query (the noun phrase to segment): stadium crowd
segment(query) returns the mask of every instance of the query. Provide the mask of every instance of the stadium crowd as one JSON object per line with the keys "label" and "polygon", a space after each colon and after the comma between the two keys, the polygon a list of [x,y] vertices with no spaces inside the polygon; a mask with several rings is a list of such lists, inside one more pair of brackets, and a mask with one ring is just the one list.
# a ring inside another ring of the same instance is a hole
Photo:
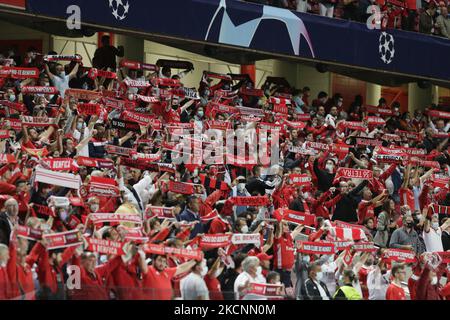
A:
{"label": "stadium crowd", "polygon": [[[389,106],[382,97],[378,106],[368,106],[358,94],[350,105],[338,92],[330,96],[323,91],[311,98],[309,88],[295,89],[284,78],[268,77],[261,89],[256,88],[248,75],[204,72],[198,88],[184,88],[183,77],[194,69],[191,62],[160,60],[154,65],[123,59],[116,66],[116,56],[124,57],[124,49],[110,46],[106,36],[93,60],[94,68],[83,67],[80,55],[64,56],[52,52],[44,56],[31,50],[24,58],[4,56],[0,70],[1,105],[0,142],[0,299],[280,299],[321,300],[341,299],[358,300],[442,300],[450,298],[450,195],[449,114],[439,106],[424,106],[424,110],[401,113],[398,101]],[[222,154],[212,152],[213,164],[188,160],[179,164],[175,160],[185,151],[179,146],[194,145],[194,153],[206,154],[207,147],[217,150],[222,141],[210,139],[210,132],[225,132],[238,142],[237,148]],[[262,163],[249,152],[243,156],[235,153],[237,149],[251,150],[251,145],[270,144],[276,148],[267,148],[267,155],[279,157],[276,163]],[[251,133],[269,132],[256,143]]]}
{"label": "stadium crowd", "polygon": [[274,6],[300,12],[307,12],[329,17],[340,18],[353,21],[372,24],[378,24],[381,28],[400,29],[419,32],[443,37],[450,38],[450,26],[449,5],[448,1],[427,0],[327,0],[244,0],[244,1]]}

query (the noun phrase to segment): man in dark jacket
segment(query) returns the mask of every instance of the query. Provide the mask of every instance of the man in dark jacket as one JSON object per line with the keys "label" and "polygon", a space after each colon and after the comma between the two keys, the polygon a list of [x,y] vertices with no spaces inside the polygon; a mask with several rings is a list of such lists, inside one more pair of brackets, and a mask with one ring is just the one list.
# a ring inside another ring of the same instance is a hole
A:
{"label": "man in dark jacket", "polygon": [[365,180],[356,187],[349,192],[349,187],[347,182],[340,182],[340,190],[342,197],[336,204],[334,208],[333,212],[332,221],[338,220],[346,222],[358,222],[357,213],[357,208],[360,201],[361,200],[359,194],[368,183],[368,180]]}
{"label": "man in dark jacket", "polygon": [[11,199],[6,200],[4,206],[6,210],[0,214],[0,243],[7,245],[9,245],[9,241],[11,232],[18,218],[19,207],[17,201],[13,198],[9,198]]}
{"label": "man in dark jacket", "polygon": [[117,48],[111,45],[110,44],[110,36],[103,36],[101,42],[102,40],[102,47],[97,49],[95,52],[93,60],[93,66],[94,68],[106,70],[108,68],[115,72],[117,65],[116,60],[116,56],[120,57],[124,57],[124,47],[120,46]]}
{"label": "man in dark jacket", "polygon": [[186,207],[181,214],[177,216],[177,220],[179,221],[194,222],[198,222],[191,231],[190,240],[197,236],[197,234],[205,233],[205,225],[201,223],[199,212],[199,200],[196,196],[192,196],[187,199]]}
{"label": "man in dark jacket", "polygon": [[301,296],[302,300],[331,300],[331,296],[325,283],[320,280],[322,275],[320,263],[312,263],[308,270],[308,278],[304,282],[301,289]]}
{"label": "man in dark jacket", "polygon": [[333,172],[336,165],[334,161],[331,159],[327,159],[325,163],[325,169],[323,169],[319,168],[318,158],[316,158],[313,165],[314,172],[317,178],[318,182],[318,189],[321,191],[325,192],[331,188],[333,184],[333,181],[335,177],[335,173]]}
{"label": "man in dark jacket", "polygon": [[419,19],[419,32],[421,33],[432,34],[432,32],[434,24],[434,16],[436,12],[436,4],[432,1],[429,2],[427,10],[421,13]]}

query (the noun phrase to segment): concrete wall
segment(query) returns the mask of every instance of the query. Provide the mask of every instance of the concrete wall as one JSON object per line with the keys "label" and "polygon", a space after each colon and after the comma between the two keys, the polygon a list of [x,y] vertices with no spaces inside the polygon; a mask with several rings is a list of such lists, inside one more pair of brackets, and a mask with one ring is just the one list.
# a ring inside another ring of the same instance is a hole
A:
{"label": "concrete wall", "polygon": [[48,51],[51,46],[51,35],[42,32],[12,24],[0,20],[0,40],[42,40],[43,50],[44,53],[48,52]]}

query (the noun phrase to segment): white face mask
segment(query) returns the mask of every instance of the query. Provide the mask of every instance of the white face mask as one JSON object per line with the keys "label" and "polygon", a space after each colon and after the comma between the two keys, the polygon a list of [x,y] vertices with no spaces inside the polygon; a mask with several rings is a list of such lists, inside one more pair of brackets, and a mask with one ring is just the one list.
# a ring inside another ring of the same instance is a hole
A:
{"label": "white face mask", "polygon": [[68,212],[66,210],[62,210],[60,213],[60,216],[61,220],[66,221],[68,216]]}
{"label": "white face mask", "polygon": [[244,233],[248,233],[249,231],[248,226],[246,225],[242,227],[241,228],[241,232]]}
{"label": "white face mask", "polygon": [[201,274],[202,278],[203,277],[208,273],[208,268],[206,264],[206,260],[204,259],[201,264],[202,269]]}
{"label": "white face mask", "polygon": [[437,230],[439,227],[439,223],[437,222],[433,222],[432,221],[431,226],[434,230]]}
{"label": "white face mask", "polygon": [[319,281],[321,281],[323,277],[323,273],[321,272],[317,272],[316,276],[316,280]]}
{"label": "white face mask", "polygon": [[438,281],[438,280],[437,276],[434,276],[431,281],[431,285],[437,285]]}
{"label": "white face mask", "polygon": [[237,189],[239,192],[243,192],[245,188],[245,183],[240,183],[237,185]]}
{"label": "white face mask", "polygon": [[302,257],[302,261],[308,263],[310,262],[310,256],[309,255],[305,255],[303,256]]}
{"label": "white face mask", "polygon": [[128,96],[128,100],[134,100],[134,94],[129,94]]}
{"label": "white face mask", "polygon": [[259,266],[257,268],[257,274],[261,274],[262,272],[262,268],[263,267]]}
{"label": "white face mask", "polygon": [[223,268],[219,268],[214,274],[215,279],[216,278],[219,277],[222,272],[223,272]]}
{"label": "white face mask", "polygon": [[422,215],[420,214],[415,216],[417,217],[416,218],[420,221],[422,219]]}
{"label": "white face mask", "polygon": [[98,204],[94,204],[90,206],[91,211],[93,212],[97,212],[99,210],[99,206]]}
{"label": "white face mask", "polygon": [[12,102],[14,102],[16,100],[16,96],[14,95],[10,95],[9,97],[9,101]]}
{"label": "white face mask", "polygon": [[335,167],[331,164],[326,164],[325,169],[330,172],[332,172],[334,168]]}

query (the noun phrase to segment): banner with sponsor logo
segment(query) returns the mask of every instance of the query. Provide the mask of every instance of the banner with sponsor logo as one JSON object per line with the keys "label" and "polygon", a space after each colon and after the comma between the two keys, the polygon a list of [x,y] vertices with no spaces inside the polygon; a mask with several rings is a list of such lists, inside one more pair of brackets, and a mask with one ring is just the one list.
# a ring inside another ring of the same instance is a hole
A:
{"label": "banner with sponsor logo", "polygon": [[171,255],[175,256],[189,260],[195,260],[200,261],[203,256],[202,250],[196,250],[188,249],[180,248],[182,249],[171,247],[167,247],[162,245],[147,243],[143,248],[144,252],[150,254],[167,255]]}
{"label": "banner with sponsor logo", "polygon": [[75,164],[73,159],[71,158],[51,158],[53,159],[47,158],[45,158],[41,160],[50,170],[55,171],[78,171],[78,167]]}
{"label": "banner with sponsor logo", "polygon": [[148,219],[156,216],[157,217],[163,219],[175,219],[174,212],[174,208],[172,207],[151,206],[150,206],[149,205],[146,209],[145,214],[145,219]]}
{"label": "banner with sponsor logo", "polygon": [[283,285],[273,284],[250,283],[248,288],[245,291],[244,295],[241,299],[249,300],[253,300],[258,298],[261,299],[261,298],[274,300],[279,299],[285,299],[284,294]]}
{"label": "banner with sponsor logo", "polygon": [[78,156],[76,160],[78,166],[92,167],[96,168],[105,169],[113,169],[115,168],[114,163],[111,159],[106,159],[94,158]]}
{"label": "banner with sponsor logo", "polygon": [[311,177],[306,174],[299,174],[293,173],[289,175],[289,181],[293,184],[299,186],[305,186],[311,184]]}
{"label": "banner with sponsor logo", "polygon": [[252,196],[248,197],[231,197],[230,200],[235,206],[265,206],[269,204],[269,198],[266,196]]}
{"label": "banner with sponsor logo", "polygon": [[356,144],[359,146],[382,146],[382,141],[380,140],[365,138],[356,138]]}
{"label": "banner with sponsor logo", "polygon": [[416,258],[415,253],[414,251],[399,249],[394,249],[390,248],[385,250],[383,256],[384,259],[390,260],[398,262],[408,263],[412,263],[416,262]]}
{"label": "banner with sponsor logo", "polygon": [[355,251],[365,252],[369,252],[373,253],[377,251],[378,250],[375,246],[373,242],[359,242],[352,245],[352,249]]}
{"label": "banner with sponsor logo", "polygon": [[[13,67],[9,67],[3,66],[5,67],[0,68],[0,78],[7,78],[9,77],[15,79],[19,79],[38,78],[39,76],[39,70],[36,68],[29,68]],[[23,92],[23,88],[27,87],[23,87],[21,91]]]}
{"label": "banner with sponsor logo", "polygon": [[117,223],[129,223],[142,224],[142,220],[140,216],[135,214],[112,213],[91,213],[89,216],[89,220],[96,224],[108,222]]}
{"label": "banner with sponsor logo", "polygon": [[106,197],[118,197],[120,196],[120,192],[118,187],[116,181],[113,179],[101,177],[91,176],[90,182],[87,190],[89,195],[101,196]]}
{"label": "banner with sponsor logo", "polygon": [[235,245],[248,244],[253,244],[258,247],[261,245],[261,236],[259,233],[249,234],[241,234],[233,233],[231,239],[231,243]]}
{"label": "banner with sponsor logo", "polygon": [[284,220],[295,224],[311,226],[315,224],[315,215],[310,214],[302,212],[286,209],[279,209],[281,212],[282,216]]}
{"label": "banner with sponsor logo", "polygon": [[19,237],[27,239],[33,241],[38,241],[42,240],[43,232],[42,230],[36,229],[21,225],[17,225],[17,230],[16,228],[17,236]]}
{"label": "banner with sponsor logo", "polygon": [[370,170],[361,169],[345,168],[341,167],[337,169],[337,170],[334,181],[335,182],[340,181],[338,180],[342,178],[351,179],[357,179],[372,180],[373,178],[373,172]]}
{"label": "banner with sponsor logo", "polygon": [[318,242],[298,242],[298,247],[297,251],[304,254],[324,254],[326,255],[335,253],[335,246],[334,244],[329,242],[320,241]]}
{"label": "banner with sponsor logo", "polygon": [[108,145],[105,146],[105,149],[107,153],[112,154],[129,157],[135,150],[131,148],[122,147],[108,144]]}
{"label": "banner with sponsor logo", "polygon": [[209,249],[225,247],[229,245],[231,240],[232,235],[230,234],[206,234],[202,236],[201,235],[199,246],[203,249]]}
{"label": "banner with sponsor logo", "polygon": [[45,234],[41,237],[47,242],[46,249],[51,250],[71,247],[78,246],[83,243],[80,232],[79,230],[73,230],[59,233],[49,234]]}

